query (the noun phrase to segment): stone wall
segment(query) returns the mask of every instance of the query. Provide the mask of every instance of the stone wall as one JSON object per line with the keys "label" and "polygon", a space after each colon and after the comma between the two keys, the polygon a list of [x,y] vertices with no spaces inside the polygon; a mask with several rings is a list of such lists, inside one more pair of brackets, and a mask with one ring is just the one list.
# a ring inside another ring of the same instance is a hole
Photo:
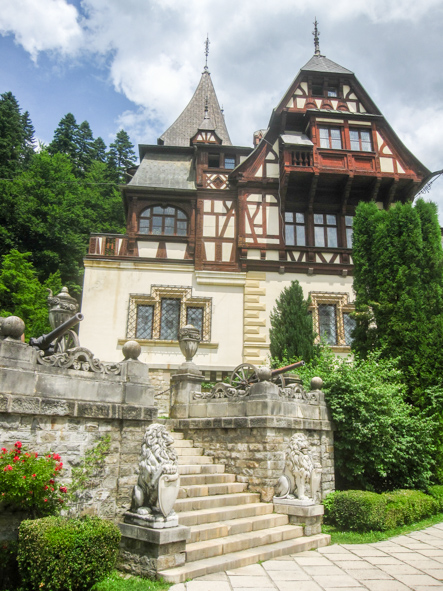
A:
{"label": "stone wall", "polygon": [[[56,452],[61,455],[63,463],[63,481],[69,487],[71,468],[79,464],[86,451],[92,448],[99,438],[109,434],[111,443],[102,471],[94,476],[76,509],[80,512],[92,513],[118,521],[125,510],[129,508],[132,489],[137,479],[136,473],[141,443],[146,428],[158,416],[147,366],[131,358],[111,367],[94,359],[89,352],[83,352],[69,368],[42,364],[37,351],[18,341],[3,338],[0,342],[0,444],[9,448],[18,440],[31,451],[36,451],[40,454]],[[59,357],[59,361],[69,365],[67,360]],[[95,370],[91,371],[91,364],[95,364]]]}

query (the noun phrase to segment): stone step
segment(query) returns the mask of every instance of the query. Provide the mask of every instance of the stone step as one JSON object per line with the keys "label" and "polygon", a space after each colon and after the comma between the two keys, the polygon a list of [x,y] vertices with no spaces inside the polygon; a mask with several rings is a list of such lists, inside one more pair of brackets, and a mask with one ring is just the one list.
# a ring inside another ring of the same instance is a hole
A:
{"label": "stone step", "polygon": [[213,462],[213,457],[199,455],[195,454],[197,455],[188,456],[190,455],[182,456],[178,455],[178,464],[185,464],[189,465],[196,464],[212,464]]}
{"label": "stone step", "polygon": [[184,498],[218,495],[222,495],[234,493],[240,493],[245,491],[247,487],[247,483],[230,483],[224,484],[216,483],[218,484],[198,485],[185,485],[180,481],[180,491],[178,497],[179,499]]}
{"label": "stone step", "polygon": [[182,447],[176,446],[175,450],[178,456],[202,456],[203,454],[203,449],[201,448],[187,447]]}
{"label": "stone step", "polygon": [[248,504],[206,509],[198,511],[192,510],[179,513],[178,518],[180,525],[192,526],[197,525],[241,518],[245,518],[254,517],[260,515],[270,514],[274,511],[272,503],[263,503],[259,502]]}
{"label": "stone step", "polygon": [[330,536],[325,534],[317,534],[317,535],[278,542],[223,555],[187,563],[183,566],[171,569],[161,571],[157,574],[165,579],[165,581],[172,583],[180,583],[193,578],[209,574],[238,568],[262,561],[317,548],[325,546],[330,543]]}
{"label": "stone step", "polygon": [[200,542],[217,538],[257,531],[269,528],[278,527],[288,524],[288,515],[280,514],[270,513],[272,514],[259,515],[251,517],[232,519],[221,522],[207,523],[200,525],[196,525],[191,528],[191,537],[189,543]]}
{"label": "stone step", "polygon": [[172,431],[170,433],[173,438],[175,441],[179,440],[183,440],[184,438],[184,434],[180,432]]}
{"label": "stone step", "polygon": [[258,503],[260,499],[260,493],[242,493],[235,493],[196,497],[178,499],[174,505],[174,509],[177,513],[182,512],[197,511],[225,507],[223,508],[239,505]]}
{"label": "stone step", "polygon": [[193,441],[189,440],[181,439],[177,439],[179,440],[174,440],[174,448],[176,449],[189,448],[193,448]]}
{"label": "stone step", "polygon": [[223,474],[225,470],[225,466],[222,464],[204,464],[200,465],[192,464],[179,464],[179,475],[195,475],[218,474]]}
{"label": "stone step", "polygon": [[226,484],[229,483],[235,483],[236,479],[234,474],[229,474],[223,473],[221,474],[197,474],[182,475],[180,479],[180,485],[184,487],[199,485]]}
{"label": "stone step", "polygon": [[303,526],[285,525],[269,529],[231,535],[226,537],[192,543],[188,543],[186,547],[186,562],[193,562],[204,559],[231,553],[238,552],[252,548],[258,547],[303,537]]}

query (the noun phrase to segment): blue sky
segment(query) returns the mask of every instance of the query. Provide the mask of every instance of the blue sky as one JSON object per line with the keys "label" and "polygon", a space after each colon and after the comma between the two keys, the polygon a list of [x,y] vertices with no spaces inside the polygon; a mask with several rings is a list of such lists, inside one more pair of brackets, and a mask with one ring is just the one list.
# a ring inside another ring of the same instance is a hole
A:
{"label": "blue sky", "polygon": [[[211,40],[209,66],[220,103],[224,106],[226,120],[233,144],[251,145],[253,131],[267,126],[271,112],[301,67],[313,54],[312,23],[316,15],[319,22],[321,51],[326,56],[354,72],[408,148],[431,170],[443,169],[443,78],[441,74],[443,59],[443,0],[398,0],[394,3],[387,0],[313,0],[274,0],[226,0],[222,3],[209,0],[48,0],[0,0],[0,92],[12,91],[23,109],[29,111],[38,139],[48,144],[60,119],[71,111],[78,121],[88,120],[95,136],[101,136],[109,146],[119,128],[124,127],[134,143],[153,143],[178,115],[189,100],[199,80],[204,63],[204,41],[208,32]],[[443,224],[443,179],[438,179],[428,197],[438,202]]]}

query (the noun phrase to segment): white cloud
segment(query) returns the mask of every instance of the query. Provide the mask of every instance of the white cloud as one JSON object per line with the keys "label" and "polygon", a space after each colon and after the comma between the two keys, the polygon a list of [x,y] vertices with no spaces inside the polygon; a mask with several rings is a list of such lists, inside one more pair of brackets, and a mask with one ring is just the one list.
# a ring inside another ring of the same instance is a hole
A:
{"label": "white cloud", "polygon": [[0,33],[4,35],[11,34],[15,36],[15,40],[30,54],[34,61],[37,57],[39,52],[46,51],[55,51],[65,55],[71,55],[78,51],[83,37],[83,32],[79,22],[76,8],[64,0],[0,0]]}

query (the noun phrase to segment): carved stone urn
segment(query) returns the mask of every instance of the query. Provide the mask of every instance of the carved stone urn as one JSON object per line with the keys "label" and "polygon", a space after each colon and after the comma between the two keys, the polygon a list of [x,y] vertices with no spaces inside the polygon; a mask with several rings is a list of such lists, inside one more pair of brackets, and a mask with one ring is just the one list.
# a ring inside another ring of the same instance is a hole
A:
{"label": "carved stone urn", "polygon": [[47,299],[49,310],[49,320],[52,330],[58,327],[73,316],[78,310],[78,303],[69,293],[67,288],[63,287],[61,291],[58,295],[54,296],[51,290],[48,288],[49,294]]}
{"label": "carved stone urn", "polygon": [[178,337],[181,351],[185,357],[186,361],[179,367],[179,373],[191,373],[201,375],[201,373],[195,364],[192,360],[196,353],[201,339],[200,336],[200,331],[192,325],[187,325],[180,329]]}

